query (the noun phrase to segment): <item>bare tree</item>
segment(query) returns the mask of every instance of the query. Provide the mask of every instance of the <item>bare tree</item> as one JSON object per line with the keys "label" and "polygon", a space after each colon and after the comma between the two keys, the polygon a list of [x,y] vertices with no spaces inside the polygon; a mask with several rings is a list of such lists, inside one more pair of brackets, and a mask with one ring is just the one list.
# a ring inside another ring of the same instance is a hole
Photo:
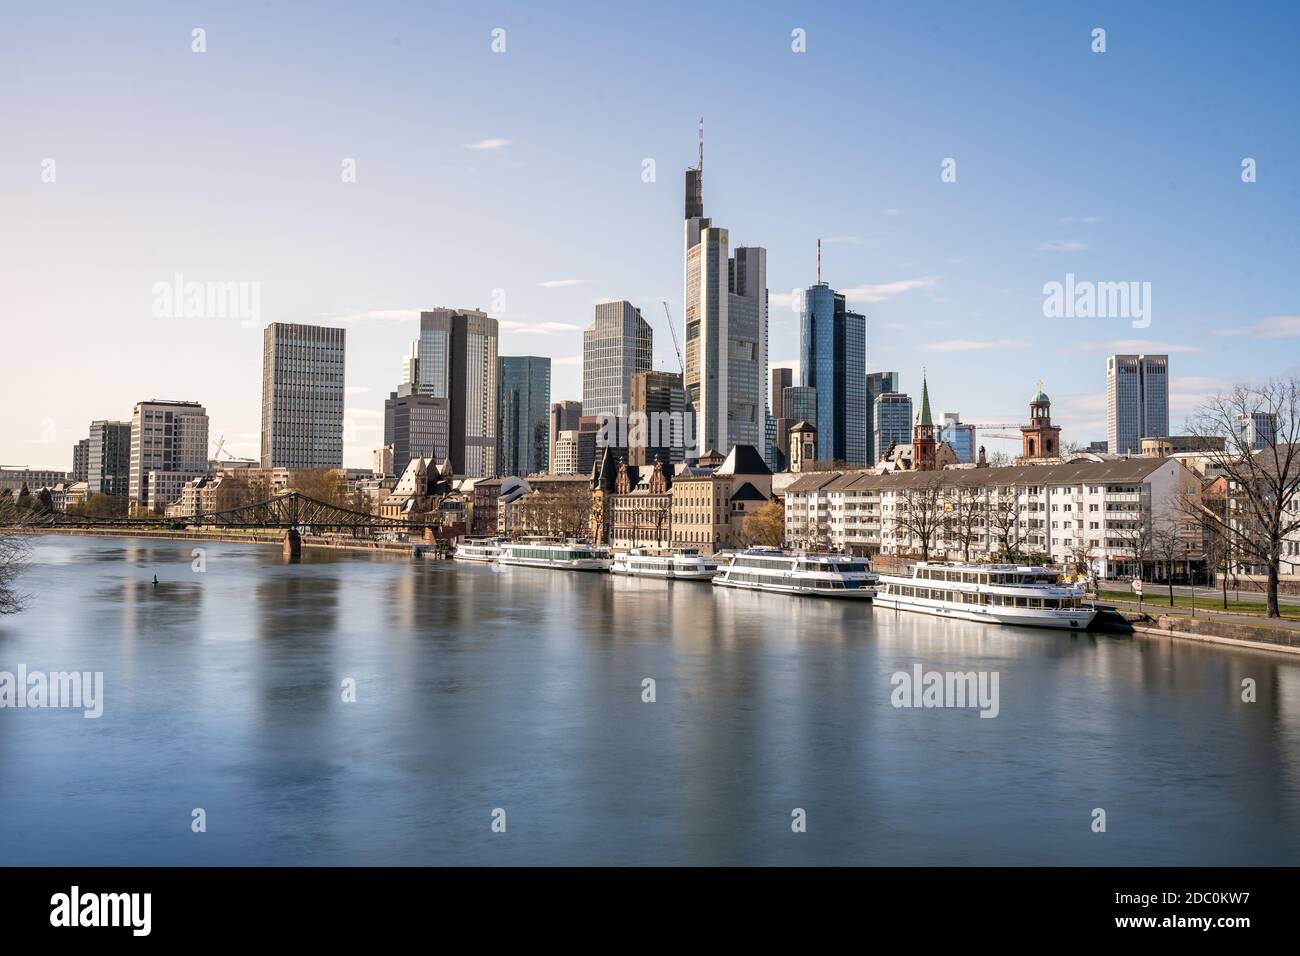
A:
{"label": "bare tree", "polygon": [[0,496],[0,615],[16,613],[23,609],[26,596],[17,590],[17,580],[28,564],[30,551],[27,539],[20,529],[31,521],[31,512],[19,508],[11,495]]}
{"label": "bare tree", "polygon": [[991,498],[989,510],[989,522],[990,528],[998,543],[999,554],[1003,559],[1019,553],[1019,524],[1025,512],[1025,507],[1018,490],[1015,486],[998,487],[996,497]]}
{"label": "bare tree", "polygon": [[1119,550],[1125,551],[1132,557],[1134,569],[1133,578],[1141,579],[1144,566],[1152,552],[1154,529],[1149,516],[1143,511],[1134,511],[1130,520],[1126,518],[1122,524],[1117,524],[1108,518],[1106,531],[1107,537],[1119,542]]}
{"label": "bare tree", "polygon": [[957,487],[948,489],[944,494],[943,507],[945,515],[944,531],[946,537],[955,542],[961,548],[964,561],[971,562],[971,548],[984,537],[987,509],[982,489],[975,487]]}
{"label": "bare tree", "polygon": [[909,547],[916,539],[920,541],[922,560],[928,561],[938,533],[946,520],[942,504],[943,477],[936,474],[926,480],[899,492],[896,496],[897,506],[895,521],[896,527],[906,532],[909,539]]}
{"label": "bare tree", "polygon": [[1185,554],[1185,544],[1179,512],[1172,512],[1152,528],[1150,538],[1150,546],[1152,555],[1164,568],[1168,588],[1169,606],[1174,607],[1174,569],[1179,558]]}
{"label": "bare tree", "polygon": [[1284,540],[1300,531],[1300,381],[1293,377],[1257,385],[1238,385],[1225,394],[1216,395],[1205,402],[1189,422],[1189,432],[1215,446],[1221,440],[1224,448],[1204,451],[1212,466],[1228,480],[1228,507],[1221,521],[1239,555],[1267,568],[1267,616],[1279,617],[1278,585]]}

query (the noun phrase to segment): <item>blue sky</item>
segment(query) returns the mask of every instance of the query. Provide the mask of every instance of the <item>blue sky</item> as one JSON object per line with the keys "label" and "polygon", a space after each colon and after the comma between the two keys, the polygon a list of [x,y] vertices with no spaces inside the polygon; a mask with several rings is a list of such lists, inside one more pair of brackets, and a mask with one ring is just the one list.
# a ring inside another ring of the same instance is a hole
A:
{"label": "blue sky", "polygon": [[[367,465],[418,309],[440,305],[500,308],[503,353],[553,356],[553,399],[580,397],[580,336],[599,298],[629,298],[655,326],[657,367],[677,369],[660,299],[682,320],[682,170],[695,161],[697,118],[706,122],[706,212],[739,243],[768,248],[772,362],[796,359],[798,322],[789,293],[814,281],[816,239],[823,238],[823,276],[868,315],[868,368],[900,371],[904,389],[917,394],[926,368],[934,407],[980,422],[1019,422],[1041,377],[1069,442],[1105,438],[1104,358],[1112,350],[1171,352],[1174,424],[1204,396],[1239,379],[1293,373],[1300,363],[1298,128],[1300,9],[1291,4],[754,4],[262,4],[7,4],[0,8],[0,312],[5,344],[0,371],[0,463],[64,468],[91,418],[129,418],[133,402],[154,397],[202,400],[235,453],[257,454],[261,331],[229,318],[155,318],[151,287],[169,279],[260,282],[261,320],[342,322],[348,329],[347,464]],[[1152,283],[1151,326],[1135,330],[1127,319],[1045,319],[1042,286],[1069,273],[1091,281]],[[1241,182],[1242,158],[1257,161],[1257,182]],[[191,52],[192,29],[206,30],[207,53]],[[1091,52],[1093,28],[1106,29],[1106,53]],[[940,182],[943,159],[956,159],[957,181]],[[791,52],[793,29],[806,30],[806,53]],[[343,160],[356,160],[356,183],[341,182]],[[505,53],[491,51],[491,30],[505,29]],[[56,181],[42,182],[43,160],[55,159]],[[644,159],[655,160],[656,182],[642,182]]]}

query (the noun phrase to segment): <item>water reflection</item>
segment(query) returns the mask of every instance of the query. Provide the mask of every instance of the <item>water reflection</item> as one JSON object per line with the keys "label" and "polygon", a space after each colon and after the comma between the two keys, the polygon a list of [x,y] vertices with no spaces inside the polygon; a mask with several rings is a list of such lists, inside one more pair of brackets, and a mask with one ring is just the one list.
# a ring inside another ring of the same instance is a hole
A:
{"label": "water reflection", "polygon": [[[871,609],[864,605],[596,575],[306,550],[300,562],[286,565],[278,547],[207,543],[199,572],[190,542],[61,537],[38,539],[32,576],[41,592],[26,615],[0,623],[0,670],[17,665],[106,671],[106,714],[99,722],[64,713],[0,711],[0,858],[17,863],[1075,863],[1098,864],[1293,863],[1300,859],[1300,658],[1178,642],[1011,629]],[[919,663],[926,669],[999,672],[1000,714],[989,721],[973,710],[897,709],[890,704],[891,675]],[[214,824],[201,842],[189,839],[189,809],[204,806]],[[494,841],[487,825],[497,805],[508,810],[510,839]],[[1092,807],[1106,807],[1111,831],[1098,837],[1087,827]],[[794,807],[808,810],[808,833],[789,831]],[[1257,703],[1240,700],[1244,678],[1257,681]],[[21,836],[35,828],[57,836],[37,846]],[[654,680],[656,702],[641,701],[645,679]],[[355,682],[356,702],[343,700],[343,681]]]}

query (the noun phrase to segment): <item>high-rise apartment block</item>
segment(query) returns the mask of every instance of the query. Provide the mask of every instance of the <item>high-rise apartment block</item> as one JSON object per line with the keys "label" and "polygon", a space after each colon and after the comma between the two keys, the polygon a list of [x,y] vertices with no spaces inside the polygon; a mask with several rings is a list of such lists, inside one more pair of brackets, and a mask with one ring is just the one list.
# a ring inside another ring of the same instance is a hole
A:
{"label": "high-rise apartment block", "polygon": [[263,330],[261,463],[263,468],[321,469],[343,467],[345,329],[276,321]]}
{"label": "high-rise apartment block", "polygon": [[90,423],[86,470],[87,494],[101,494],[118,497],[127,497],[129,489],[132,443],[132,422],[98,420]]}

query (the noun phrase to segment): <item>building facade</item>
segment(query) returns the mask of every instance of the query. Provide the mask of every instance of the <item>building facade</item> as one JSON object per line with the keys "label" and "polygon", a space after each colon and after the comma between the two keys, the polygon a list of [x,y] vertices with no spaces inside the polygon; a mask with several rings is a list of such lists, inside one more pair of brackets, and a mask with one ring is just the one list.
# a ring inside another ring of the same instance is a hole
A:
{"label": "building facade", "polygon": [[639,424],[639,432],[630,426],[627,462],[636,466],[650,466],[657,459],[669,465],[679,463],[692,456],[694,432],[693,414],[688,410],[687,398],[681,374],[658,371],[641,371],[633,376],[629,413]]}
{"label": "building facade", "polygon": [[717,468],[680,467],[672,478],[671,539],[673,548],[695,548],[706,554],[713,554],[723,549],[741,547],[744,519],[772,499],[772,475],[756,448],[737,444]]}
{"label": "building facade", "polygon": [[118,497],[127,497],[129,490],[132,438],[132,422],[97,420],[90,423],[86,469],[87,495],[100,494]]}
{"label": "building facade", "polygon": [[1142,438],[1169,435],[1168,355],[1117,354],[1109,357],[1107,363],[1108,451],[1117,455],[1140,454]]}
{"label": "building facade", "polygon": [[885,461],[891,448],[896,444],[910,443],[912,438],[912,402],[910,396],[896,392],[887,392],[876,396],[873,409],[873,439],[875,443],[874,463],[879,464]]}
{"label": "building facade", "polygon": [[[552,404],[550,411],[549,437],[551,456],[547,470],[551,473],[575,473],[576,467],[569,469],[559,467],[556,460],[560,432],[578,432],[582,412],[582,402],[573,400],[562,400]],[[576,436],[574,442],[574,454],[576,457]]]}
{"label": "building facade", "polygon": [[[205,408],[198,402],[152,400],[134,405],[131,429],[130,459],[128,479],[128,497],[137,505],[158,508],[171,504],[179,492],[185,481],[206,474],[208,470],[209,420]],[[150,486],[154,483],[162,485],[156,489]]]}
{"label": "building facade", "polygon": [[551,361],[549,357],[525,356],[503,356],[498,359],[498,443],[497,467],[500,474],[519,476],[547,472],[550,464],[550,413]]}
{"label": "building facade", "polygon": [[393,392],[385,402],[384,435],[384,449],[391,449],[379,463],[388,469],[385,474],[401,476],[413,459],[430,459],[440,463],[450,459],[450,402],[448,398],[415,392],[404,394]]}
{"label": "building facade", "polygon": [[878,445],[875,435],[875,401],[882,394],[900,392],[900,377],[898,371],[869,372],[865,377],[865,443],[868,466],[878,462]]}
{"label": "building facade", "polygon": [[411,391],[446,403],[447,457],[455,474],[471,478],[494,477],[497,468],[498,388],[498,348],[499,322],[480,310],[437,308],[421,312],[421,324],[414,368],[416,383]]}
{"label": "building facade", "polygon": [[261,462],[263,468],[283,467],[300,469],[341,468],[343,463],[345,329],[275,321],[263,330]]}
{"label": "building facade", "polygon": [[939,441],[948,443],[960,463],[974,463],[976,454],[975,425],[961,422],[959,412],[944,412],[942,416],[942,423],[939,428]]}
{"label": "building facade", "polygon": [[588,417],[611,416],[626,416],[631,402],[632,379],[639,372],[649,371],[652,365],[653,347],[652,329],[639,310],[626,300],[611,300],[596,303],[593,324],[583,332],[583,386],[582,415]]}
{"label": "building facade", "polygon": [[829,460],[840,461],[854,467],[867,464],[865,407],[866,389],[866,316],[847,310],[845,296],[820,282],[805,290],[800,325],[800,369],[802,386],[817,389],[816,419],[806,419],[817,426],[820,455]]}
{"label": "building facade", "polygon": [[911,509],[935,508],[937,515],[928,525],[931,560],[992,560],[1010,552],[1063,564],[1085,564],[1099,577],[1127,576],[1156,562],[1150,543],[1151,529],[1180,516],[1176,497],[1196,497],[1201,486],[1200,479],[1174,459],[1127,459],[986,468],[958,467],[935,472],[821,472],[799,477],[785,490],[786,543],[800,547],[816,541],[834,549],[902,556],[921,554],[921,542]]}
{"label": "building facade", "polygon": [[760,247],[738,247],[730,254],[728,229],[716,226],[703,213],[702,168],[687,172],[684,233],[685,386],[695,413],[699,447],[726,450],[741,443],[762,450],[766,439],[766,414],[768,293],[766,283],[766,250]]}

